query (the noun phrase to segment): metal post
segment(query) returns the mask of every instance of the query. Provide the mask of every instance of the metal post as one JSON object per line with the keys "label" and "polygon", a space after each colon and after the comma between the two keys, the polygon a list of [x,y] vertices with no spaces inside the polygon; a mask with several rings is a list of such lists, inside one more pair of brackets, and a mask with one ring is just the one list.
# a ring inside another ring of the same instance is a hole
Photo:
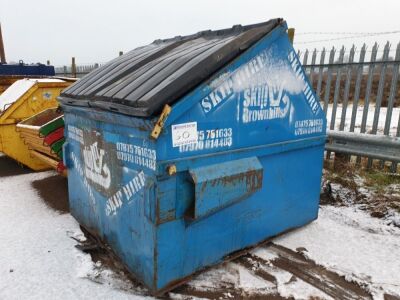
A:
{"label": "metal post", "polygon": [[[373,123],[372,128],[372,134],[376,134],[377,130],[380,112],[382,99],[383,95],[385,80],[387,65],[387,63],[389,55],[390,48],[390,44],[391,43],[387,42],[384,48],[384,50],[382,58],[383,65],[381,67],[380,75],[377,94],[376,99],[374,115]],[[372,159],[368,159],[368,167],[370,168],[372,165]],[[381,162],[381,166],[383,167],[383,162]]]}
{"label": "metal post", "polygon": [[[396,137],[400,137],[400,116],[399,114],[397,129]],[[392,165],[391,170],[394,172],[398,171],[397,170],[397,163],[393,162]]]}
{"label": "metal post", "polygon": [[288,31],[288,36],[291,43],[292,45],[294,41],[295,29],[295,28],[289,28]]}
{"label": "metal post", "polygon": [[[397,92],[397,88],[399,75],[400,59],[400,42],[399,42],[396,49],[395,59],[396,63],[394,64],[393,65],[392,74],[392,78],[390,92],[388,100],[387,111],[385,123],[384,132],[385,135],[389,135],[390,126],[392,118],[392,113],[394,105],[396,92]],[[392,161],[391,172],[396,172],[397,170],[397,163],[393,162]],[[399,123],[397,129],[397,136],[399,136],[400,134],[400,115],[399,118]]]}
{"label": "metal post", "polygon": [[366,51],[366,46],[365,43],[361,49],[357,70],[357,76],[355,85],[355,89],[353,103],[351,119],[350,128],[350,132],[354,132],[355,126],[356,114],[357,116],[358,103],[360,94],[360,90],[363,72],[364,62]]}
{"label": "metal post", "polygon": [[317,51],[315,48],[312,55],[310,71],[309,75],[309,79],[311,87],[313,87],[314,76],[313,72],[314,73],[315,66],[314,66],[316,61]]}
{"label": "metal post", "polygon": [[333,46],[332,49],[330,52],[329,60],[328,69],[327,81],[325,87],[324,101],[324,105],[323,109],[325,113],[326,115],[327,113],[328,105],[329,103],[330,91],[332,76],[332,67],[329,65],[332,65],[334,61],[335,53],[336,50]]}
{"label": "metal post", "polygon": [[[333,130],[335,126],[336,120],[336,114],[340,93],[341,75],[342,69],[339,65],[339,67],[337,67],[336,78],[334,94],[334,98],[331,116],[330,125],[330,129]],[[344,45],[341,50],[340,50],[338,63],[341,64],[343,63],[345,50]]]}
{"label": "metal post", "polygon": [[350,50],[349,58],[346,77],[345,89],[344,93],[342,109],[340,125],[339,126],[339,130],[342,131],[344,130],[346,114],[347,114],[347,109],[349,94],[351,81],[352,73],[352,64],[354,59],[355,51],[355,47],[354,44]]}
{"label": "metal post", "polygon": [[303,66],[306,66],[307,65],[308,57],[309,52],[307,48],[304,54],[303,61]]}
{"label": "metal post", "polygon": [[[339,67],[336,67],[336,80],[335,84],[334,97],[331,115],[330,122],[330,130],[334,130],[335,125],[336,121],[336,114],[338,102],[339,100],[340,92],[341,70],[341,66],[337,66]],[[345,50],[344,46],[342,46],[339,55],[338,63],[341,64],[343,63]],[[330,151],[327,151],[326,158],[330,160],[331,153]]]}
{"label": "metal post", "polygon": [[71,76],[74,78],[76,78],[76,68],[75,57],[72,57],[71,68]]}
{"label": "metal post", "polygon": [[1,24],[0,25],[0,62],[3,64],[7,63],[6,62],[5,52],[3,39],[2,35]]}
{"label": "metal post", "polygon": [[323,67],[325,60],[325,55],[326,51],[324,47],[321,53],[320,60],[319,72],[318,79],[317,90],[316,92],[317,96],[321,98],[321,93],[322,79],[324,67]]}
{"label": "metal post", "polygon": [[[360,131],[360,133],[365,133],[369,107],[369,103],[371,92],[374,74],[375,63],[378,49],[378,46],[376,42],[375,43],[372,49],[371,58],[369,67],[367,85],[366,89],[366,93],[363,110],[361,126]],[[357,164],[360,164],[361,160],[361,157],[357,157]]]}
{"label": "metal post", "polygon": [[369,102],[371,93],[374,74],[374,70],[375,66],[374,62],[376,61],[377,51],[378,51],[378,47],[377,43],[375,43],[372,50],[371,59],[371,63],[369,66],[368,80],[367,83],[365,101],[363,111],[361,127],[361,133],[365,133],[366,129],[366,125],[368,114],[369,106]]}

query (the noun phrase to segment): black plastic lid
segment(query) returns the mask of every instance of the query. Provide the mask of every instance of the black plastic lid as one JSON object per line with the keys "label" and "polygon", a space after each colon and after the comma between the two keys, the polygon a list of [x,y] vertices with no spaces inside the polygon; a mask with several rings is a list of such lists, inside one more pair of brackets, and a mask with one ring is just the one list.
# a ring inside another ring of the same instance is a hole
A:
{"label": "black plastic lid", "polygon": [[193,35],[155,41],[149,45],[135,49],[113,60],[90,73],[63,91],[59,99],[63,104],[70,105],[95,107],[134,116],[147,117],[154,115],[160,112],[165,104],[171,104],[175,102],[262,38],[276,27],[283,23],[283,19],[274,19],[267,22],[246,26],[236,25],[229,29],[213,31],[203,31]]}

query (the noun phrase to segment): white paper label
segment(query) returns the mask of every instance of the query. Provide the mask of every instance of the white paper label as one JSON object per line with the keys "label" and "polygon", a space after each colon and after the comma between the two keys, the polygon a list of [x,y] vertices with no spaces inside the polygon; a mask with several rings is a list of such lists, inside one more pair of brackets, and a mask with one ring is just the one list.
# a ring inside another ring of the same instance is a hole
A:
{"label": "white paper label", "polygon": [[173,147],[178,147],[184,145],[195,143],[196,143],[198,139],[197,126],[197,122],[191,122],[189,123],[185,123],[172,125],[172,141]]}

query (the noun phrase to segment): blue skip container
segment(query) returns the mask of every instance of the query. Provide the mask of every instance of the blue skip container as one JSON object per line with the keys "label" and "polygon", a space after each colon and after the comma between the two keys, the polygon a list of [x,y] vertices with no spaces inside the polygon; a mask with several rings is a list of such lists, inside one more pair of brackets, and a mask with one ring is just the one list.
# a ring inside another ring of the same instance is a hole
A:
{"label": "blue skip container", "polygon": [[288,38],[286,23],[281,19],[275,19],[264,23],[215,31],[205,31],[192,35],[156,41],[149,45],[135,49],[99,68],[66,89],[59,98],[65,113],[65,129],[64,162],[68,169],[70,212],[86,229],[109,245],[130,271],[155,294],[160,294],[182,283],[193,273],[220,262],[229,254],[257,244],[273,236],[308,223],[317,218],[325,139],[326,122],[324,114]]}

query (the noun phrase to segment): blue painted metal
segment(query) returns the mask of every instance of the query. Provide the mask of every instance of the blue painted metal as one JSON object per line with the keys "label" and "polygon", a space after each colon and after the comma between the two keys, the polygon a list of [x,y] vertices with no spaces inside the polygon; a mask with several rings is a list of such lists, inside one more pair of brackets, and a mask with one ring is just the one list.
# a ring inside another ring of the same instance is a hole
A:
{"label": "blue painted metal", "polygon": [[[286,24],[282,24],[218,72],[175,103],[159,138],[155,140],[149,137],[157,118],[137,118],[95,109],[64,105],[67,142],[64,146],[64,162],[68,169],[70,209],[74,217],[85,227],[108,243],[131,271],[154,292],[164,291],[177,285],[186,277],[203,268],[220,262],[230,253],[253,245],[287,230],[301,226],[317,218],[326,128],[325,116],[286,34]],[[197,122],[198,141],[194,144],[172,147],[172,125]],[[172,165],[176,167],[176,173],[168,171]]]}
{"label": "blue painted metal", "polygon": [[9,76],[13,75],[14,76],[53,76],[55,75],[55,71],[54,66],[50,66],[42,64],[32,64],[30,65],[22,63],[18,63],[20,64],[0,64],[0,76],[6,75]]}
{"label": "blue painted metal", "polygon": [[246,158],[189,169],[189,174],[191,175],[194,185],[194,204],[193,209],[187,212],[188,217],[192,219],[197,219],[208,215],[214,212],[222,209],[236,202],[246,198],[258,191],[262,186],[263,168],[257,157]]}

